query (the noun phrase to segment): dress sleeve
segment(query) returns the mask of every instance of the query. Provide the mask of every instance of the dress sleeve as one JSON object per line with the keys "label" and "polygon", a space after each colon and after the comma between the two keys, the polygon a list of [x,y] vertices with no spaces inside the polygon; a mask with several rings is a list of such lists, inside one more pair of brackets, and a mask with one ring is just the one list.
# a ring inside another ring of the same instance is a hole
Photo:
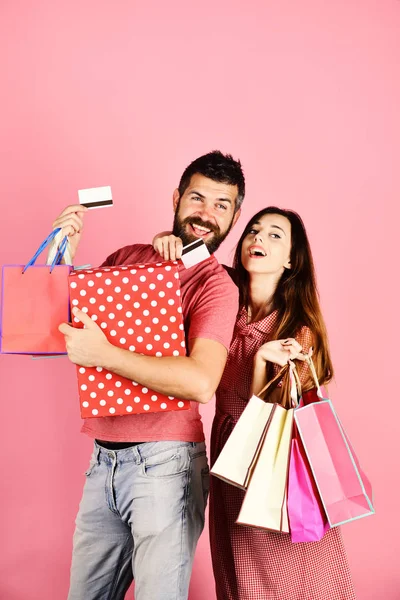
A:
{"label": "dress sleeve", "polygon": [[[302,351],[307,354],[313,345],[313,338],[311,330],[307,326],[303,326],[299,332],[296,336],[296,340],[302,347]],[[298,374],[302,385],[303,386],[310,381],[310,374],[308,366],[306,362],[296,361],[296,365]]]}

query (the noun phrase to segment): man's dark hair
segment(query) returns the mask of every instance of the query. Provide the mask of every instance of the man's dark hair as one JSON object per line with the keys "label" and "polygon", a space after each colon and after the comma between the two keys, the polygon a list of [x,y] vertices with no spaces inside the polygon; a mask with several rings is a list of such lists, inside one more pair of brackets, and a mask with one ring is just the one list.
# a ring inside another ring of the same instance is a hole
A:
{"label": "man's dark hair", "polygon": [[193,175],[198,174],[220,183],[225,183],[229,185],[236,185],[238,188],[238,193],[235,205],[235,212],[238,211],[243,201],[245,193],[245,180],[240,161],[235,161],[229,153],[225,155],[219,151],[213,151],[196,159],[186,168],[181,178],[178,189],[181,198],[188,186]]}

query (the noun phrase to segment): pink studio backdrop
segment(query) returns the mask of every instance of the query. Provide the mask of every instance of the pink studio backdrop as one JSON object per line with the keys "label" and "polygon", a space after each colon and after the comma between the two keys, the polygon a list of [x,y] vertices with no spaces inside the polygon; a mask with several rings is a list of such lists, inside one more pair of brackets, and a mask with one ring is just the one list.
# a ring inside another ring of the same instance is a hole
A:
{"label": "pink studio backdrop", "polygon": [[[336,382],[331,391],[344,425],[375,487],[377,515],[343,527],[359,600],[399,600],[400,594],[398,505],[399,501],[397,397],[393,396],[398,348],[397,300],[393,280],[397,272],[400,134],[400,2],[395,0],[271,1],[204,0],[196,5],[182,0],[136,2],[132,0],[70,2],[5,0],[0,3],[1,93],[0,97],[1,207],[0,263],[25,263],[50,230],[52,221],[65,205],[76,201],[78,188],[112,185],[115,208],[90,212],[77,262],[97,264],[115,249],[129,243],[150,241],[153,233],[170,225],[172,218],[171,194],[186,163],[202,153],[217,147],[241,158],[247,175],[247,195],[241,219],[220,252],[220,260],[229,261],[235,241],[251,214],[271,203],[300,211],[311,237],[336,371]],[[74,367],[64,358],[48,360],[0,356],[1,434],[1,493],[0,598],[7,600],[59,600],[66,598],[73,526],[92,443],[81,434]],[[198,547],[191,587],[190,600],[215,599],[206,531]],[[202,410],[208,437],[214,409],[213,402]]]}

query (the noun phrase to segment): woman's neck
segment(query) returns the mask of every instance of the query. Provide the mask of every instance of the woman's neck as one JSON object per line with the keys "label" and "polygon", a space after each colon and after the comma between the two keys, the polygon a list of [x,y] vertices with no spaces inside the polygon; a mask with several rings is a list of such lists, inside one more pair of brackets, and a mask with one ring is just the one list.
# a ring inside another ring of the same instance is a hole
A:
{"label": "woman's neck", "polygon": [[273,310],[273,297],[280,277],[275,274],[265,275],[267,274],[250,274],[248,289],[248,322],[253,322],[265,317]]}

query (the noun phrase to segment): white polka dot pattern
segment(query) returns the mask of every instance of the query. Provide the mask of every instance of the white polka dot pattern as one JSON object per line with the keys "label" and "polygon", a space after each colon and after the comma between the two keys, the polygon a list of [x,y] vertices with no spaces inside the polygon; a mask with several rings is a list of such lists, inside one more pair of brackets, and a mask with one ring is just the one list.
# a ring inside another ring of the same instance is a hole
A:
{"label": "white polka dot pattern", "polygon": [[[98,323],[109,342],[132,352],[159,357],[168,356],[184,356],[186,352],[181,304],[178,265],[176,261],[168,261],[163,263],[132,265],[120,270],[113,270],[102,268],[72,272],[70,276],[70,289],[71,305],[83,309],[94,321],[98,319]],[[139,385],[135,390],[135,397],[131,396],[132,382],[125,378],[111,374],[104,368],[77,367],[78,383],[82,418],[126,415],[127,414],[162,412],[188,409],[191,403],[166,396]],[[74,327],[82,328],[82,323],[74,320]],[[102,302],[97,301],[102,297]]]}

